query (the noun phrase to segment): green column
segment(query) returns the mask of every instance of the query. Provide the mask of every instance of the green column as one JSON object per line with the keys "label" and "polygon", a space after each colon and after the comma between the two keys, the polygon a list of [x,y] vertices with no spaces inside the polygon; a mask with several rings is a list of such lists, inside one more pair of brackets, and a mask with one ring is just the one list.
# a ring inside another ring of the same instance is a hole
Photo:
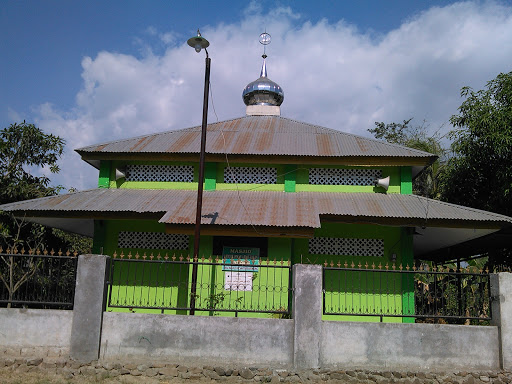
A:
{"label": "green column", "polygon": [[109,161],[100,161],[100,166],[98,184],[98,188],[109,188],[110,179],[111,167],[111,162]]}
{"label": "green column", "polygon": [[104,253],[106,234],[105,222],[102,220],[94,220],[93,244],[92,251],[93,254],[100,254]]}
{"label": "green column", "polygon": [[216,188],[217,165],[217,163],[205,163],[205,180],[204,189],[207,190],[215,190]]}
{"label": "green column", "polygon": [[296,190],[296,169],[297,169],[296,165],[286,165],[285,168],[285,192],[295,192]]}
{"label": "green column", "polygon": [[412,194],[412,168],[410,167],[401,167],[401,180],[400,187],[401,185],[400,192],[402,194]]}
{"label": "green column", "polygon": [[[403,314],[414,314],[415,310],[414,291],[414,277],[413,273],[402,273],[402,308]],[[406,270],[406,266],[409,266],[409,270],[411,270],[413,265],[413,239],[412,228],[402,228],[401,245],[401,262],[404,270]],[[409,317],[402,318],[402,323],[414,323],[416,318]]]}

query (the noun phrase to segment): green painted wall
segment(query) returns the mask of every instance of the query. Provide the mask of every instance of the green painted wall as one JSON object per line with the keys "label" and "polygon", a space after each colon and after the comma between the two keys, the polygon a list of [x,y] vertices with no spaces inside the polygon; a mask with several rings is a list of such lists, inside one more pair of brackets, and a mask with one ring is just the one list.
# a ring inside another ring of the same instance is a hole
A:
{"label": "green painted wall", "polygon": [[[268,260],[290,260],[294,263],[328,264],[352,267],[352,261],[356,266],[360,263],[363,269],[367,263],[369,268],[388,265],[394,264],[392,260],[396,254],[396,265],[412,262],[412,236],[409,231],[398,228],[373,225],[357,225],[325,223],[315,233],[315,237],[375,238],[384,240],[384,257],[313,255],[308,253],[308,239],[268,238]],[[327,299],[326,305],[350,306],[356,308],[372,308],[398,314],[409,313],[414,310],[414,299],[412,279],[398,274],[384,274],[376,272],[353,273],[347,274],[341,279],[335,277],[333,272],[326,272],[325,288],[331,294]],[[279,291],[289,285],[289,271],[285,269],[263,269],[254,275],[252,292],[231,291],[223,289],[226,272],[219,266],[200,266],[197,280],[206,284],[198,284],[196,301],[200,303],[208,302],[220,309],[238,305],[242,308],[252,308],[263,302],[268,308],[279,309],[288,306],[286,291]],[[166,273],[180,276],[184,285],[171,284],[158,288],[147,283],[143,285],[140,281],[150,281],[162,276],[162,266],[158,264],[140,263],[118,272],[111,294],[120,303],[133,296],[150,306],[165,300],[186,308],[190,300],[188,284],[192,277],[192,266],[181,265],[169,267]],[[165,227],[155,222],[145,221],[119,221],[105,221],[101,227],[104,234],[104,253],[111,255],[115,250],[119,255],[120,251],[117,247],[118,231],[147,231],[164,232]],[[167,250],[123,249],[125,256],[130,250],[134,255],[137,251],[140,256],[153,254],[185,256],[192,253],[193,236],[189,236],[189,250]],[[328,316],[323,316],[324,320],[368,321],[377,322],[381,320],[378,316]],[[200,255],[208,258],[213,252],[213,238],[209,236],[201,236]],[[198,316],[235,316],[235,312],[197,311]],[[414,318],[384,317],[384,322],[413,322]],[[262,314],[238,312],[238,317],[273,317],[269,314]],[[133,312],[161,313],[160,309],[132,309]],[[183,310],[173,311],[167,309],[164,313],[187,314]],[[276,285],[278,290],[267,290],[267,284]],[[128,309],[108,308],[117,311],[131,311]],[[386,277],[376,280],[377,275]]]}
{"label": "green painted wall", "polygon": [[[160,263],[129,262],[122,270],[118,270],[113,278],[114,285],[110,294],[120,305],[127,305],[131,297],[141,301],[146,305],[155,307],[158,302],[165,301],[175,303],[185,308],[189,303],[189,286],[192,276],[192,267],[187,265],[173,265],[164,270]],[[289,284],[289,274],[287,269],[260,268],[259,272],[254,274],[253,287],[253,292],[243,292],[218,289],[216,294],[212,287],[223,288],[225,272],[220,266],[199,266],[198,271],[198,280],[208,285],[198,285],[196,302],[202,303],[206,300],[214,304],[220,309],[236,305],[252,308],[259,303],[279,309],[288,306],[286,291],[278,290],[272,293],[266,291],[267,284],[271,283],[286,288]],[[106,235],[104,244],[105,254],[112,255],[114,251],[119,255],[121,250],[117,246],[118,232],[125,231],[165,232],[165,226],[152,221],[118,220],[105,221],[102,227]],[[291,239],[271,238],[268,241],[268,257],[262,261],[275,260],[289,262],[291,252]],[[136,248],[122,250],[126,256],[130,252],[134,255],[139,252],[140,258],[145,253],[148,258],[152,253],[155,257],[159,254],[163,257],[166,253],[171,257],[192,254],[193,246],[193,236],[189,236],[189,247],[188,251],[157,249],[152,250]],[[184,285],[171,284],[157,288],[149,284],[142,285],[141,281],[155,281],[171,275],[179,276]],[[213,253],[213,236],[201,236],[200,249],[200,256],[207,258]],[[108,311],[148,313],[161,313],[161,309],[146,309],[112,308],[108,307]],[[197,311],[197,316],[235,316],[235,312]],[[237,312],[237,317],[273,317],[269,314]],[[182,310],[165,310],[164,313],[175,314],[187,314]]]}
{"label": "green painted wall", "polygon": [[[402,232],[400,228],[375,225],[363,225],[328,223],[323,223],[321,228],[315,231],[315,237],[356,238],[384,239],[384,257],[378,257],[315,255],[310,254],[308,248],[308,239],[294,239],[293,263],[318,264],[351,268],[353,262],[355,267],[365,269],[367,264],[370,270],[373,264],[377,270],[380,263],[384,271],[386,263],[391,270],[393,264],[392,257],[396,255],[395,267],[397,267],[406,260],[401,248]],[[346,273],[340,281],[338,272],[328,272],[325,281],[325,289],[331,294],[327,296],[331,302],[326,302],[327,306],[338,306],[342,308],[372,308],[385,310],[389,313],[401,314],[403,310],[402,281],[399,274],[387,274],[366,272],[362,273]],[[379,316],[351,316],[323,315],[323,320],[334,320],[376,322],[382,321]],[[402,322],[401,317],[384,317],[383,322]],[[376,276],[383,276],[378,284]]]}
{"label": "green painted wall", "polygon": [[[308,239],[268,238],[268,260],[289,260],[293,263],[338,264],[342,266],[356,264],[367,265],[392,263],[392,255],[396,253],[396,263],[412,263],[412,235],[406,230],[385,226],[323,223],[321,228],[315,231],[315,237],[362,238],[375,238],[384,239],[384,257],[309,255],[308,250]],[[326,276],[327,290],[338,293],[330,299],[362,306],[368,305],[399,313],[412,313],[414,306],[413,284],[411,278],[397,275],[389,277],[386,285],[393,288],[385,293],[379,286],[366,281],[366,287],[373,292],[370,296],[357,291],[362,279],[373,280],[371,273],[344,278],[343,283]],[[318,166],[275,165],[278,175],[277,184],[241,184],[223,183],[226,164],[218,163],[205,163],[205,190],[267,190],[293,192],[305,191],[318,192],[385,192],[382,188],[369,186],[327,185],[309,185],[308,174],[309,168]],[[177,300],[184,308],[190,300],[187,286],[164,287],[159,290],[149,285],[136,284],[137,277],[152,278],[161,277],[162,271],[157,264],[140,263],[133,267],[119,272],[118,285],[110,292],[121,300],[131,296],[142,298],[149,303],[161,300]],[[110,220],[95,222],[93,251],[110,255],[120,251],[117,246],[118,231],[165,232],[165,226],[154,221],[144,220]],[[200,288],[197,293],[199,301],[209,300],[220,309],[229,303],[252,306],[253,300],[262,300],[261,292],[269,281],[277,281],[281,284],[289,284],[287,270],[268,270],[272,273],[256,273],[253,282],[254,292],[226,291],[216,295],[211,288]],[[128,182],[123,179],[115,181],[115,169],[136,162],[101,162],[99,184],[102,188],[178,189],[197,190],[198,169],[194,169],[194,183],[171,182]],[[391,176],[389,193],[412,193],[411,167],[383,167],[383,177]],[[188,250],[169,250],[123,249],[124,253],[154,254],[182,256],[192,255],[194,236],[190,236]],[[206,276],[210,286],[223,286],[225,273],[220,266],[208,266],[200,268],[200,274]],[[209,257],[213,251],[213,237],[201,236],[200,256]],[[343,316],[323,316],[327,320],[380,321],[379,317]],[[286,295],[281,293],[264,297],[269,306],[275,308],[286,303]],[[172,267],[176,270],[168,271],[183,277],[186,283],[191,281],[192,267]],[[198,315],[213,316],[235,316],[234,312],[217,312],[197,312]],[[385,322],[415,322],[412,318],[401,318],[383,317]],[[272,315],[238,312],[239,317],[272,317]],[[137,164],[164,164],[189,165],[189,163],[171,162],[137,162]],[[158,309],[136,309],[135,312],[161,313]],[[250,166],[263,167],[273,166],[268,164],[251,164]],[[185,314],[186,311],[166,311],[166,313]],[[248,166],[247,164],[231,164],[231,166]],[[128,309],[113,309],[108,310],[130,311]],[[133,280],[134,284],[127,284],[126,280]]]}
{"label": "green painted wall", "polygon": [[[191,165],[190,163],[184,162],[145,161],[113,161],[109,176],[109,184],[111,188],[120,188],[143,189],[170,189],[193,190],[198,190],[198,168],[197,164],[192,164],[194,167],[194,182],[189,183],[187,182],[171,182],[149,181],[142,182],[136,181],[126,181],[125,177],[115,181],[115,172],[116,168],[123,168],[127,165],[137,164],[148,165]],[[207,168],[205,165],[205,175],[206,177]]]}
{"label": "green painted wall", "polygon": [[[149,284],[144,286],[139,281],[155,281],[160,278],[163,271],[157,263],[132,262],[129,266],[117,271],[113,277],[113,288],[109,294],[122,305],[127,302],[127,298],[133,297],[138,300],[142,300],[146,305],[153,306],[158,299],[174,300],[181,306],[185,307],[189,298],[189,294],[187,286],[190,267],[182,265],[174,265],[165,273],[180,276],[185,286],[169,285],[160,289],[151,288]],[[167,256],[179,259],[181,255],[184,259],[193,252],[193,236],[189,237],[189,249],[185,250],[159,249],[127,248],[119,249],[118,244],[118,235],[121,231],[165,233],[165,225],[152,220],[109,220],[104,222],[105,240],[105,254],[112,256],[115,251],[118,255],[122,252],[127,256],[130,252],[134,257],[138,252],[140,260],[145,254],[149,260],[150,254],[155,257],[159,254],[163,257]],[[151,313],[162,313],[156,309],[141,309],[131,310],[127,308],[107,308],[108,311]],[[186,314],[186,311],[174,311],[175,314]],[[207,240],[203,243],[207,245]]]}
{"label": "green painted wall", "polygon": [[[239,190],[244,191],[253,190],[297,192],[305,191],[314,192],[365,192],[369,193],[380,192],[386,192],[381,188],[370,186],[330,185],[309,185],[308,174],[310,168],[334,168],[343,169],[364,167],[327,166],[307,165],[302,166],[273,164],[245,164],[237,163],[229,164],[233,167],[276,167],[278,176],[276,184],[238,183],[224,183],[224,171],[228,165],[224,163],[207,163],[205,165],[205,190]],[[119,161],[113,161],[105,163],[100,173],[100,182],[103,187],[143,189],[170,189],[197,190],[198,168],[196,163],[194,170],[194,182],[190,183],[180,182],[143,182],[127,181],[123,178],[115,181],[115,173],[116,167],[123,168],[128,164],[165,165],[190,165],[190,163],[153,161],[149,162]],[[373,167],[382,169],[384,177],[390,176],[390,186],[387,193],[403,193],[407,180],[407,168],[410,172],[410,167]]]}
{"label": "green painted wall", "polygon": [[252,164],[230,163],[231,168],[239,167],[270,168],[277,168],[277,184],[242,183],[224,183],[224,172],[229,172],[227,164],[219,164],[217,168],[217,182],[216,189],[219,190],[242,190],[240,191],[253,190],[278,191],[285,191],[285,176],[284,178],[285,171],[285,165],[261,164]]}
{"label": "green painted wall", "polygon": [[[316,192],[352,192],[350,193],[363,192],[369,193],[376,192],[385,192],[384,188],[379,188],[372,186],[361,186],[339,185],[309,185],[309,168],[324,168],[353,169],[362,169],[368,167],[349,167],[341,166],[337,167],[331,166],[307,166],[298,167],[296,174],[296,191],[299,192],[303,191]],[[382,177],[384,178],[390,175],[390,185],[387,193],[400,193],[401,180],[400,177],[400,167],[369,167],[371,168],[382,169]]]}

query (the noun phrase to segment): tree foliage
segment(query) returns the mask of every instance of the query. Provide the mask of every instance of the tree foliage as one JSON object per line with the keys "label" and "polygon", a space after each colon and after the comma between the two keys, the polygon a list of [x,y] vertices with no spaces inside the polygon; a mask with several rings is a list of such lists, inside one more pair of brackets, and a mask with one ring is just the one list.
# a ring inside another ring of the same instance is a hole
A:
{"label": "tree foliage", "polygon": [[47,134],[33,125],[24,122],[20,124],[15,123],[0,131],[0,203],[4,203],[51,195],[57,193],[61,187],[53,187],[49,186],[50,179],[47,175],[35,176],[29,172],[32,167],[48,169],[52,173],[59,172],[58,160],[63,153],[64,145],[64,140],[57,136]]}
{"label": "tree foliage", "polygon": [[413,182],[413,193],[432,198],[439,198],[440,184],[439,186],[440,177],[445,159],[446,150],[442,145],[442,138],[437,131],[432,135],[428,134],[428,126],[424,123],[419,126],[413,127],[410,125],[412,118],[399,123],[394,122],[386,124],[383,122],[375,122],[375,128],[367,130],[375,136],[375,138],[384,140],[389,143],[401,145],[437,155],[438,159],[424,170]]}
{"label": "tree foliage", "polygon": [[[33,124],[24,122],[20,124],[15,123],[6,128],[0,130],[0,204],[53,195],[64,189],[60,186],[51,186],[48,174],[54,174],[59,172],[58,162],[64,150],[64,140],[57,136],[45,133]],[[30,223],[22,218],[14,218],[10,214],[0,212],[0,245],[5,247],[22,246],[33,248],[73,248],[78,251],[87,250],[90,241],[84,240],[81,236],[65,234],[61,231]],[[39,177],[33,173],[42,173]]]}
{"label": "tree foliage", "polygon": [[451,147],[453,154],[448,164],[443,185],[442,195],[444,200],[455,203],[512,216],[512,72],[506,74],[502,73],[492,80],[488,82],[485,89],[475,91],[469,87],[462,88],[460,95],[466,99],[459,108],[459,113],[452,116],[450,120],[455,129],[449,134],[453,142]]}
{"label": "tree foliage", "polygon": [[[458,109],[459,113],[452,116],[450,120],[455,129],[450,132],[450,137],[453,141],[451,147],[453,155],[447,165],[442,184],[442,200],[502,214],[512,216],[512,72],[499,74],[495,79],[488,82],[484,89],[476,91],[469,87],[462,88],[461,95],[465,100]],[[512,248],[504,248],[483,250],[489,253],[489,263],[491,269],[512,267]]]}
{"label": "tree foliage", "polygon": [[[33,125],[24,122],[20,124],[15,123],[0,131],[0,204],[53,195],[57,194],[63,188],[51,186],[49,177],[44,173],[38,177],[31,172],[48,170],[50,174],[59,172],[58,161],[64,151],[64,140],[57,136],[47,134]],[[78,235],[67,234],[62,231],[29,222],[23,218],[17,218],[8,213],[0,211],[0,246],[4,252],[13,253],[13,249],[21,250],[36,249],[41,251],[55,249],[74,250],[80,253],[90,251],[91,241]],[[11,301],[21,288],[26,288],[28,284],[39,284],[37,289],[44,290],[56,282],[44,278],[44,274],[41,270],[42,260],[34,257],[19,257],[3,254],[0,258],[0,283],[8,295],[5,299],[9,300],[8,307],[12,306]]]}

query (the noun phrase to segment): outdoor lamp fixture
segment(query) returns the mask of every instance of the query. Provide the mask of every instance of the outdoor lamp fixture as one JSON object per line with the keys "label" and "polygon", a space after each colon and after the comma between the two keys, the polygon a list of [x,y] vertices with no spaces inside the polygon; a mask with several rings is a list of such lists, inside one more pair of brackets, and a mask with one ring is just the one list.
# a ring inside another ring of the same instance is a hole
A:
{"label": "outdoor lamp fixture", "polygon": [[197,202],[194,240],[194,244],[192,274],[191,288],[190,309],[190,315],[195,315],[196,294],[197,282],[198,266],[197,262],[198,260],[200,240],[200,228],[202,204],[204,176],[205,152],[207,127],[208,101],[210,74],[210,68],[211,60],[206,49],[209,45],[209,42],[201,36],[198,28],[197,35],[187,40],[188,45],[194,48],[198,54],[203,48],[206,53],[205,74],[203,108],[200,152],[199,169]]}

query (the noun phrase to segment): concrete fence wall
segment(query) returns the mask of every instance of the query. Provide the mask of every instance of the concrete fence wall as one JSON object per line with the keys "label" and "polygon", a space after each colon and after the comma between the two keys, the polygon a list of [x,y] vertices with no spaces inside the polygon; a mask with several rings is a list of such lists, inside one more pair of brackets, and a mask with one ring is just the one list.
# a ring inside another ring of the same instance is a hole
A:
{"label": "concrete fence wall", "polygon": [[323,322],[321,340],[321,366],[326,368],[341,367],[350,367],[354,369],[431,370],[495,370],[500,368],[499,359],[499,340],[497,327],[489,326],[469,326],[434,324],[353,323],[347,322],[330,322]]}
{"label": "concrete fence wall", "polygon": [[104,285],[107,257],[96,255],[80,255],[74,311],[0,309],[0,347],[5,351],[15,349],[40,355],[43,350],[61,354],[69,353],[70,357],[77,360],[113,359],[136,360],[145,359],[204,364],[225,363],[252,366],[311,368],[426,370],[491,370],[512,368],[512,273],[503,273],[492,276],[491,285],[493,312],[493,326],[465,326],[430,324],[401,324],[321,321],[322,285],[321,265],[294,265],[294,278],[293,319],[258,319],[104,312]]}
{"label": "concrete fence wall", "polygon": [[36,309],[10,309],[0,308],[0,350],[6,354],[10,354],[26,356],[47,356],[51,357],[68,356],[70,351],[71,332],[71,328],[73,317],[73,312],[64,310]]}
{"label": "concrete fence wall", "polygon": [[158,360],[170,360],[180,362],[188,362],[193,361],[199,364],[220,364],[228,362],[240,365],[291,366],[293,362],[293,320],[212,317],[118,313],[109,312],[104,314],[101,348],[101,357],[107,359],[129,359],[147,357]]}

